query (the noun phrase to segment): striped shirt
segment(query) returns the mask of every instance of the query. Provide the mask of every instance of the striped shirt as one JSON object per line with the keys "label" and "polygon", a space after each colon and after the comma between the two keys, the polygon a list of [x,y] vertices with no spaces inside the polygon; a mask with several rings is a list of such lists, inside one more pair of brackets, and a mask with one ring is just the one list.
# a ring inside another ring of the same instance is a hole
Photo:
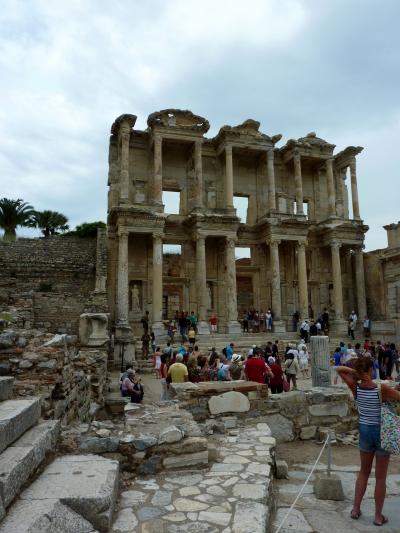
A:
{"label": "striped shirt", "polygon": [[356,399],[359,416],[359,423],[367,425],[380,425],[381,421],[381,402],[377,388],[367,389],[368,388],[363,388],[357,385],[356,394]]}

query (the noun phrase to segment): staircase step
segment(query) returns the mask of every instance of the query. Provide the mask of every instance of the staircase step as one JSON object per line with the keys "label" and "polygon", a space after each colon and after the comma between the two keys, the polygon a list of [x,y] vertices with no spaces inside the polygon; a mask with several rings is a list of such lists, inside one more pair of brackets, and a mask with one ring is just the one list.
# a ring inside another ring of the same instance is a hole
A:
{"label": "staircase step", "polygon": [[10,376],[1,376],[0,379],[0,401],[9,400],[12,396],[14,378]]}
{"label": "staircase step", "polygon": [[5,401],[0,404],[0,453],[27,431],[27,430],[38,422],[41,410],[40,399],[38,398],[34,398],[32,399],[10,400]]}
{"label": "staircase step", "polygon": [[11,446],[6,449],[0,456],[0,496],[6,509],[18,493],[23,485],[32,475],[45,458],[46,452],[55,451],[56,444],[60,429],[60,422],[57,420],[48,420],[40,423],[29,430]]}
{"label": "staircase step", "polygon": [[81,455],[62,456],[54,460],[34,482],[25,490],[11,507],[5,519],[0,524],[0,533],[39,533],[43,532],[82,533],[109,532],[118,492],[119,474],[119,466],[118,461],[107,459],[97,455]]}

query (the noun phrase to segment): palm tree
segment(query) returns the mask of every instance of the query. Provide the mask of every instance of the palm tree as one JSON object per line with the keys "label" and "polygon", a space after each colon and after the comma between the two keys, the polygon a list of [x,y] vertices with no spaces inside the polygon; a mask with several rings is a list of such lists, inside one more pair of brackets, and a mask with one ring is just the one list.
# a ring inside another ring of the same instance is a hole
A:
{"label": "palm tree", "polygon": [[40,228],[45,238],[51,235],[56,235],[61,231],[65,231],[69,229],[68,220],[66,216],[60,213],[54,211],[48,210],[42,211],[34,211],[32,217],[31,226]]}
{"label": "palm tree", "polygon": [[6,241],[16,241],[16,230],[17,226],[30,226],[32,215],[34,211],[32,206],[20,199],[14,200],[3,198],[0,201],[0,226],[4,231],[3,239]]}

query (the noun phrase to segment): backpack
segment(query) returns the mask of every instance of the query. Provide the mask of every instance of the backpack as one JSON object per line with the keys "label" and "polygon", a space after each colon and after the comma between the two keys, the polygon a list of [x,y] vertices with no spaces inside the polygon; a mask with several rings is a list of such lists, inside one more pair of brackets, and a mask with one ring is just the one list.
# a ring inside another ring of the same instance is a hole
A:
{"label": "backpack", "polygon": [[217,373],[217,380],[220,381],[224,381],[226,380],[226,376],[225,371],[223,368],[220,368]]}
{"label": "backpack", "polygon": [[227,349],[225,346],[222,350],[223,355],[225,355],[226,357],[227,353]]}

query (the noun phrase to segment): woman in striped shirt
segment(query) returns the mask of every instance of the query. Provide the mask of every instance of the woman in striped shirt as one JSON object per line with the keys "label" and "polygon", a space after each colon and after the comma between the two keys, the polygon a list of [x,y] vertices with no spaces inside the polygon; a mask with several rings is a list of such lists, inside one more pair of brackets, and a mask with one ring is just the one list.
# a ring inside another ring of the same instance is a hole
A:
{"label": "woman in striped shirt", "polygon": [[[386,490],[386,479],[390,456],[388,452],[381,448],[380,438],[381,416],[381,402],[377,386],[373,381],[373,364],[371,358],[364,357],[354,361],[352,368],[341,366],[336,367],[337,372],[350,389],[356,401],[359,415],[359,445],[361,466],[356,483],[354,500],[351,518],[358,519],[361,515],[361,503],[366,490],[373,461],[375,455],[375,471],[376,481],[374,497],[375,501],[375,513],[374,524],[378,526],[385,524],[388,520],[382,513]],[[391,400],[400,401],[400,391],[381,384],[381,391],[382,401]]]}

